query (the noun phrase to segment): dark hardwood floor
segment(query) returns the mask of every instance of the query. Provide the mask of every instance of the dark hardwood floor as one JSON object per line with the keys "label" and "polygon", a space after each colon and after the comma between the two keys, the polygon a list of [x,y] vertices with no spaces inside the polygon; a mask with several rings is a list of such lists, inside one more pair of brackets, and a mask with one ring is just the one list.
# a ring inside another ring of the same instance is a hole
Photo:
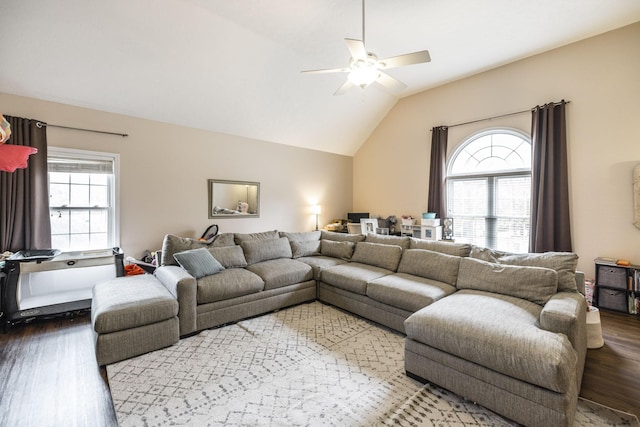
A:
{"label": "dark hardwood floor", "polygon": [[36,320],[28,324],[15,326],[6,334],[0,334],[0,426],[10,427],[15,426],[118,426],[107,383],[96,363],[94,352],[93,335],[90,323],[90,315],[86,313],[78,316],[45,320]]}
{"label": "dark hardwood floor", "polygon": [[601,310],[600,314],[605,344],[601,349],[588,350],[582,386],[580,395],[585,398],[635,415],[640,419],[640,317]]}
{"label": "dark hardwood floor", "polygon": [[[38,320],[11,328],[8,334],[0,334],[0,426],[117,426],[116,419],[106,379],[105,370],[97,367],[93,350],[93,337],[88,313],[77,317]],[[614,408],[633,413],[640,418],[640,317],[602,311],[601,316],[605,347],[588,351],[581,396]]]}

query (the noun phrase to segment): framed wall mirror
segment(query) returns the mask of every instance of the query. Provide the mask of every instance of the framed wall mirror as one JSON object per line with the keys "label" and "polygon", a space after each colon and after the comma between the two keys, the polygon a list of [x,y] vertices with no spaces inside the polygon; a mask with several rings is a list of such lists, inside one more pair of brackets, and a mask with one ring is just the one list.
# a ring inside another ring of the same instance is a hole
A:
{"label": "framed wall mirror", "polygon": [[244,218],[259,217],[260,209],[260,182],[237,181],[210,179],[208,181],[208,198],[209,218]]}

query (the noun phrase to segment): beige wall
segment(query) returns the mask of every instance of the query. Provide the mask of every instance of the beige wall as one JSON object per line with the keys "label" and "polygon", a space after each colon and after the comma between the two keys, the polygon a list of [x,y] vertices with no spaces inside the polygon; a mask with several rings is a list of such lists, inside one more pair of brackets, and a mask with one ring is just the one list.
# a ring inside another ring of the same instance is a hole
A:
{"label": "beige wall", "polygon": [[[55,128],[47,129],[48,144],[52,146],[120,153],[120,242],[126,256],[139,257],[145,249],[158,250],[166,233],[198,238],[209,224],[218,223],[222,232],[252,232],[273,229],[289,231],[309,231],[315,228],[315,216],[311,214],[311,205],[321,204],[320,227],[334,218],[344,217],[351,208],[352,157],[343,156],[188,128],[22,97],[0,94],[0,111],[8,115],[33,118],[55,124],[125,133],[130,135],[126,138]],[[254,219],[208,219],[207,181],[210,178],[261,182],[261,216]]]}
{"label": "beige wall", "polygon": [[[430,142],[430,129],[435,126],[453,124],[523,110],[551,101],[570,100],[567,110],[569,165],[574,250],[580,255],[579,268],[594,277],[593,259],[598,256],[624,258],[640,265],[640,231],[633,226],[632,169],[640,160],[640,22],[630,26],[517,62],[400,100],[354,157],[354,210],[383,215],[419,214],[427,209]],[[484,128],[507,126],[530,133],[530,113],[449,129],[449,154],[466,137]]]}

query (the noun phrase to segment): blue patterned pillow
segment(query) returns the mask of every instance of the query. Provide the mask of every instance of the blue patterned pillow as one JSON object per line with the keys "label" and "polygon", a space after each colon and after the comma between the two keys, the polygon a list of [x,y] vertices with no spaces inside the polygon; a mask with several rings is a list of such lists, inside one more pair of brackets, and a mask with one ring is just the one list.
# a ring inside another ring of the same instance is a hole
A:
{"label": "blue patterned pillow", "polygon": [[207,276],[212,275],[224,270],[224,267],[213,256],[206,248],[199,248],[173,254],[175,259],[181,267],[185,269],[188,273],[197,279]]}

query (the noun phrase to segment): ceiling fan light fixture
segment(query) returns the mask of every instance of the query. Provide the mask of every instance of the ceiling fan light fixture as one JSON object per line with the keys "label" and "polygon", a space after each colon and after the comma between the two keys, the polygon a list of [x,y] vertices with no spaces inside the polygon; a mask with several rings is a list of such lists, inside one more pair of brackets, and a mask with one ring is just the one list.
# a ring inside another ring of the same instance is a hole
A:
{"label": "ceiling fan light fixture", "polygon": [[427,50],[389,57],[379,60],[375,54],[366,50],[364,41],[365,31],[365,0],[362,0],[362,40],[347,38],[343,39],[351,56],[349,67],[301,71],[305,73],[347,73],[347,79],[333,95],[341,95],[356,85],[364,90],[372,83],[376,82],[387,89],[398,94],[408,86],[386,73],[387,70],[410,65],[430,62],[431,58]]}
{"label": "ceiling fan light fixture", "polygon": [[375,67],[375,63],[373,64],[363,60],[354,61],[351,65],[351,70],[347,77],[349,81],[355,85],[360,87],[364,89],[372,83],[376,81],[380,76],[380,71]]}

